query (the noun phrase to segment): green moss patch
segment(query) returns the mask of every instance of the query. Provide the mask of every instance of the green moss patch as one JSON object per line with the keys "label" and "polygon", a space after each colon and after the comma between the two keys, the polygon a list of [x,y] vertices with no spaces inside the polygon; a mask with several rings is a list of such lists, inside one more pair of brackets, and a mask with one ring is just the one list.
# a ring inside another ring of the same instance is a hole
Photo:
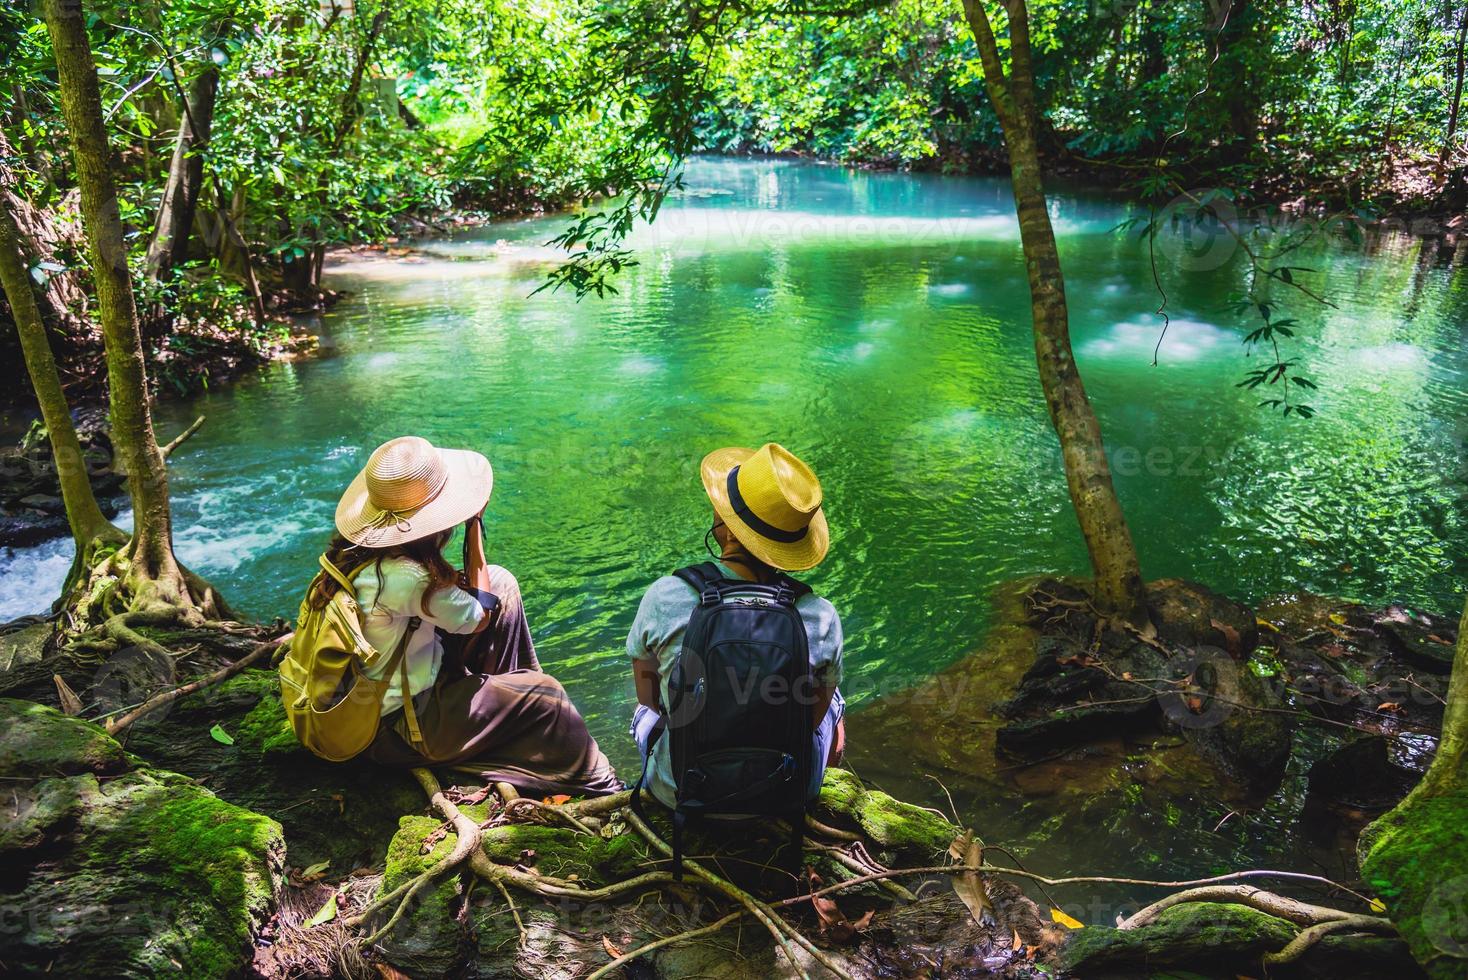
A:
{"label": "green moss patch", "polygon": [[13,699],[0,699],[0,774],[9,777],[39,777],[78,775],[84,773],[107,775],[122,773],[128,769],[127,757],[120,745],[99,726],[64,714],[53,708],[33,702]]}

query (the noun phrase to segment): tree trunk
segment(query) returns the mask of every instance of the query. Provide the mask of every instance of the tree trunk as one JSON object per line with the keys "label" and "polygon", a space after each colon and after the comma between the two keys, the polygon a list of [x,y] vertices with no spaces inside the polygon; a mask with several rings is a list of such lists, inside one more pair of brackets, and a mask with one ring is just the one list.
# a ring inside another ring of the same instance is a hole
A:
{"label": "tree trunk", "polygon": [[1361,875],[1385,901],[1389,915],[1427,976],[1435,980],[1463,978],[1468,962],[1468,922],[1463,915],[1464,896],[1468,893],[1468,838],[1462,831],[1462,816],[1468,808],[1468,771],[1464,768],[1468,749],[1468,605],[1464,605],[1437,752],[1425,776],[1398,805],[1362,831],[1358,845]]}
{"label": "tree trunk", "polygon": [[1465,42],[1468,42],[1468,4],[1461,13],[1456,50],[1455,79],[1452,98],[1450,104],[1450,113],[1442,149],[1438,159],[1435,174],[1435,184],[1440,188],[1443,183],[1459,121],[1465,71]]}
{"label": "tree trunk", "polygon": [[1251,7],[1250,0],[1206,0],[1204,7],[1206,16],[1211,19],[1221,18],[1221,23],[1210,24],[1216,31],[1217,58],[1213,70],[1212,90],[1217,92],[1222,105],[1222,127],[1231,139],[1226,141],[1225,154],[1226,159],[1245,159],[1257,142],[1258,118],[1258,91],[1255,81],[1263,67],[1250,63],[1260,35],[1256,22],[1260,13]]}
{"label": "tree trunk", "polygon": [[[57,254],[68,244],[62,224],[54,213],[36,206],[20,192],[18,185],[9,174],[5,183],[0,186],[0,195],[5,198],[3,205],[9,212],[24,253],[33,264],[43,262],[56,267],[64,266]],[[45,323],[75,341],[86,337],[92,330],[86,316],[88,297],[75,269],[59,268],[46,271],[45,277],[32,295]],[[0,167],[7,160],[19,159],[4,132],[0,132]]]}
{"label": "tree trunk", "polygon": [[1099,423],[1090,404],[1071,349],[1063,274],[1043,188],[1036,136],[1037,117],[1026,8],[1023,0],[1009,1],[1011,70],[1007,78],[982,0],[963,0],[964,8],[979,47],[986,86],[1000,120],[1011,165],[1011,178],[1031,296],[1036,358],[1043,392],[1061,447],[1068,488],[1095,574],[1096,599],[1107,611],[1141,627],[1149,623],[1138,559],[1111,477]]}
{"label": "tree trunk", "polygon": [[203,154],[209,142],[219,81],[219,71],[212,64],[193,82],[183,111],[167,181],[163,192],[154,232],[145,261],[146,272],[154,281],[160,281],[186,260],[191,230],[203,180]]}
{"label": "tree trunk", "polygon": [[93,492],[88,471],[28,272],[29,260],[10,204],[17,196],[11,168],[3,161],[9,149],[0,135],[0,283],[11,308],[26,365],[49,437],[67,519],[80,556],[86,554],[94,541],[106,537],[126,539],[103,515]]}
{"label": "tree trunk", "polygon": [[57,63],[60,100],[72,147],[102,328],[109,382],[109,403],[113,437],[128,473],[135,525],[128,553],[127,579],[138,602],[156,601],[184,608],[193,606],[183,574],[174,556],[166,467],[155,437],[151,418],[144,352],[113,175],[114,164],[103,119],[96,70],[88,40],[81,0],[43,0],[42,7]]}

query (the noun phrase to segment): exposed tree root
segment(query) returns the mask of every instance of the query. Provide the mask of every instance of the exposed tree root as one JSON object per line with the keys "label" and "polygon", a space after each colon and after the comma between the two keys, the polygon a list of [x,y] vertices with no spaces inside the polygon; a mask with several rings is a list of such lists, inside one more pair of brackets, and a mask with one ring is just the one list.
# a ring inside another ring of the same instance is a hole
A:
{"label": "exposed tree root", "polygon": [[1326,935],[1345,930],[1393,935],[1397,933],[1396,927],[1387,919],[1373,916],[1351,915],[1344,918],[1330,919],[1305,928],[1281,950],[1264,956],[1265,964],[1280,965],[1295,962]]}
{"label": "exposed tree root", "polygon": [[601,980],[626,964],[656,949],[676,943],[696,939],[716,932],[747,914],[747,910],[740,909],[701,927],[670,935],[651,941],[636,949],[619,956],[590,974],[587,980]]}
{"label": "exposed tree root", "polygon": [[[698,878],[743,906],[770,931],[798,974],[808,980],[808,975],[789,945],[792,940],[806,950],[818,962],[834,975],[845,980],[851,980],[849,973],[775,912],[772,907],[705,868],[697,862],[685,859],[684,866]],[[629,811],[626,815],[629,824],[654,847],[667,856],[672,856],[672,848],[665,842],[634,813]]]}
{"label": "exposed tree root", "polygon": [[1250,886],[1234,885],[1220,885],[1191,889],[1168,896],[1142,909],[1121,923],[1118,928],[1126,931],[1151,924],[1165,910],[1186,902],[1217,902],[1244,905],[1299,925],[1314,925],[1324,921],[1350,918],[1351,914],[1340,910],[1304,903]]}
{"label": "exposed tree root", "polygon": [[[591,980],[603,980],[629,962],[668,946],[709,936],[748,916],[759,922],[788,961],[792,974],[810,980],[807,965],[812,961],[834,977],[851,980],[849,969],[836,957],[817,946],[779,912],[862,886],[890,886],[895,894],[914,898],[892,879],[906,876],[963,874],[971,872],[1018,877],[1051,886],[1086,883],[1124,884],[1185,889],[1146,907],[1121,924],[1123,930],[1144,928],[1169,909],[1188,902],[1220,902],[1244,905],[1303,927],[1298,935],[1282,949],[1265,957],[1268,964],[1294,963],[1325,935],[1344,930],[1392,935],[1396,928],[1385,918],[1318,906],[1269,892],[1244,882],[1258,877],[1304,882],[1351,894],[1366,903],[1371,900],[1329,879],[1301,873],[1249,870],[1199,880],[1170,882],[1103,876],[1052,878],[1012,867],[960,864],[888,869],[866,856],[861,836],[816,824],[810,829],[841,840],[839,845],[812,840],[809,844],[857,874],[797,896],[765,902],[694,859],[685,858],[686,883],[732,902],[737,906],[709,922],[651,940],[625,953],[611,947],[612,960],[591,971]],[[505,793],[506,802],[487,824],[480,825],[446,797],[434,775],[423,768],[412,773],[458,838],[448,856],[341,921],[349,928],[359,929],[384,912],[387,920],[361,942],[364,947],[378,943],[398,926],[418,895],[454,869],[466,868],[499,890],[516,922],[522,946],[529,935],[511,891],[519,890],[543,901],[593,903],[658,891],[675,881],[669,871],[651,871],[597,887],[496,861],[482,848],[482,827],[508,822],[561,824],[581,833],[596,833],[586,822],[597,825],[614,811],[658,854],[671,858],[672,848],[630,807],[630,792],[555,806]]]}
{"label": "exposed tree root", "polygon": [[115,719],[109,718],[104,724],[109,734],[115,735],[145,715],[178,699],[231,677],[264,658],[289,640],[295,634],[290,633],[258,645],[243,657],[204,677],[169,691],[153,696],[137,707]]}
{"label": "exposed tree root", "polygon": [[1313,905],[1248,886],[1233,885],[1200,887],[1173,894],[1141,910],[1120,924],[1122,931],[1141,928],[1153,923],[1164,910],[1189,902],[1218,902],[1243,905],[1304,927],[1282,950],[1264,955],[1265,964],[1282,965],[1295,962],[1326,935],[1344,930],[1392,935],[1398,931],[1391,921],[1383,917],[1354,914],[1328,907]]}
{"label": "exposed tree root", "polygon": [[456,835],[456,843],[450,854],[415,878],[374,901],[348,920],[346,924],[354,926],[360,924],[376,913],[396,903],[392,914],[383,926],[364,940],[365,945],[372,946],[394,928],[410,905],[413,898],[418,892],[444,874],[464,863],[479,850],[481,834],[478,824],[467,816],[445,797],[437,780],[428,769],[414,768],[412,774],[428,796],[431,804],[453,825]]}

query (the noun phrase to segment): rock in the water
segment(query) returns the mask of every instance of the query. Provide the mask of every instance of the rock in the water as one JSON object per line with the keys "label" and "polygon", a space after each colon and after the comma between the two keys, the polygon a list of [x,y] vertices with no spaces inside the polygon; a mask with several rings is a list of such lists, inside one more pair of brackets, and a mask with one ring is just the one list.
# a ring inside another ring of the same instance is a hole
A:
{"label": "rock in the water", "polygon": [[1197,659],[1197,663],[1169,663],[1174,672],[1186,670],[1193,679],[1190,695],[1184,691],[1162,698],[1164,711],[1202,755],[1257,795],[1272,793],[1282,780],[1293,746],[1293,725],[1278,692],[1246,664],[1240,664],[1221,654]]}
{"label": "rock in the water", "polygon": [[1133,643],[1118,653],[1106,655],[1105,667],[1093,665],[1087,649],[1069,638],[1048,636],[1038,639],[1036,660],[1013,697],[995,708],[999,715],[1013,720],[996,732],[997,747],[1008,754],[1035,759],[1096,739],[1155,728],[1159,720],[1157,704],[1149,687],[1123,679],[1128,676],[1142,678],[1159,676],[1165,662],[1159,652],[1144,643]]}
{"label": "rock in the water", "polygon": [[1399,802],[1419,779],[1421,774],[1390,761],[1387,740],[1379,736],[1368,736],[1348,742],[1312,766],[1307,775],[1310,797],[1327,804],[1371,811],[1384,811]]}
{"label": "rock in the water", "polygon": [[1456,638],[1456,624],[1444,618],[1411,615],[1396,607],[1389,607],[1376,624],[1377,632],[1385,637],[1393,653],[1413,666],[1435,673],[1449,674],[1453,663]]}
{"label": "rock in the water", "polygon": [[1161,642],[1187,649],[1209,646],[1224,650],[1236,659],[1244,659],[1259,643],[1259,632],[1254,612],[1247,607],[1200,584],[1180,579],[1163,579],[1148,584],[1146,588],[1149,611]]}
{"label": "rock in the water", "polygon": [[278,823],[227,803],[180,774],[131,766],[119,744],[98,727],[30,702],[0,699],[0,767],[17,816],[0,833],[0,864],[9,915],[1,958],[11,976],[226,977],[239,974],[251,962],[254,936],[271,914],[283,867],[284,841]]}

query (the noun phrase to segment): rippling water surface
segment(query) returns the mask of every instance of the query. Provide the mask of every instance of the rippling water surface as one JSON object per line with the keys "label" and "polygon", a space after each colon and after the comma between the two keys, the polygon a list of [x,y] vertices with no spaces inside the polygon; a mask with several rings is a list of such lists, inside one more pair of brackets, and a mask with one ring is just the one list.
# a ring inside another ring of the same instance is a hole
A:
{"label": "rippling water surface", "polygon": [[[336,497],[377,443],[405,432],[487,453],[497,469],[488,527],[492,558],[520,576],[542,660],[562,677],[619,763],[631,689],[621,650],[641,590],[654,576],[700,556],[709,513],[696,475],[700,456],[716,446],[782,441],[811,462],[825,486],[833,540],[830,558],[809,580],[837,603],[846,624],[848,685],[857,703],[931,673],[971,650],[987,628],[987,591],[1001,581],[1038,570],[1084,571],[1085,560],[1035,375],[1019,241],[1005,182],[861,172],[784,161],[696,161],[685,193],[633,241],[641,260],[607,300],[529,294],[556,256],[542,246],[565,219],[514,221],[430,243],[411,258],[349,257],[330,268],[330,285],[354,294],[319,323],[326,354],[158,412],[165,436],[203,412],[210,420],[173,462],[181,552],[254,617],[290,616],[329,531]],[[1168,238],[1159,258],[1172,321],[1152,366],[1161,324],[1145,247],[1111,231],[1127,210],[1114,199],[1058,195],[1052,204],[1068,281],[1076,354],[1105,433],[1146,576],[1190,576],[1246,600],[1293,589],[1451,609],[1468,583],[1462,460],[1468,421],[1465,276],[1412,239],[1310,249],[1294,264],[1316,268],[1333,308],[1286,296],[1301,339],[1294,348],[1321,386],[1310,422],[1267,413],[1234,384],[1250,364],[1239,341],[1257,322],[1229,309],[1245,269],[1224,247],[1181,262],[1182,242]],[[1,557],[0,616],[40,611],[64,571],[64,554],[52,548]]]}

